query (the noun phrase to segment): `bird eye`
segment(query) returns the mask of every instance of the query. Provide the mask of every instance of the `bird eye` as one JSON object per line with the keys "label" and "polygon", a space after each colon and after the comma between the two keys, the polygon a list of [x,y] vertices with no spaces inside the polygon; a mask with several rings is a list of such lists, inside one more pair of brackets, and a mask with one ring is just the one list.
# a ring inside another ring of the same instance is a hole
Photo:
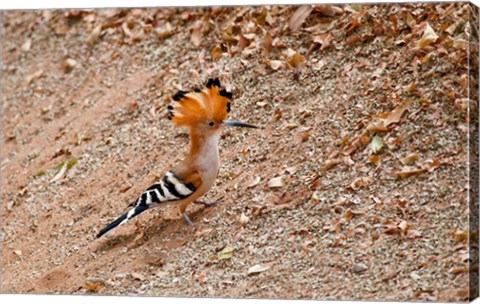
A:
{"label": "bird eye", "polygon": [[211,121],[207,124],[211,127],[213,127],[215,123],[212,121]]}

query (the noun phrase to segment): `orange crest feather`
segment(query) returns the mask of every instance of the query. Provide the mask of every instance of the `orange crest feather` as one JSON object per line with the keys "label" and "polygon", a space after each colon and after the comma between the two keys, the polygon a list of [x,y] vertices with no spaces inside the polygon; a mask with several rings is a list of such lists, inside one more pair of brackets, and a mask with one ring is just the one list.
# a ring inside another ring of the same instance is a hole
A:
{"label": "orange crest feather", "polygon": [[206,89],[202,90],[197,89],[191,92],[181,91],[178,92],[173,96],[174,104],[168,106],[168,118],[174,122],[178,126],[191,126],[213,120],[219,123],[223,122],[230,111],[230,105],[232,97],[232,93],[222,89],[219,79],[215,78],[216,79],[209,79],[206,85]]}

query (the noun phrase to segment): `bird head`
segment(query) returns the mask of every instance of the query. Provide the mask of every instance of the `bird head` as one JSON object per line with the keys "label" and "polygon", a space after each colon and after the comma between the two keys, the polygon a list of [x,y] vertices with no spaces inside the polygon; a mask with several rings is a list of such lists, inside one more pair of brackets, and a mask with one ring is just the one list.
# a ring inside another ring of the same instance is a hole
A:
{"label": "bird head", "polygon": [[212,79],[212,78],[207,81],[206,87],[202,90],[196,88],[192,91],[178,91],[173,97],[174,103],[168,106],[168,117],[176,126],[184,126],[195,129],[207,134],[217,132],[223,128],[228,126],[235,127],[257,128],[257,126],[241,122],[233,121],[226,119],[231,108],[232,94],[222,87],[218,78]]}

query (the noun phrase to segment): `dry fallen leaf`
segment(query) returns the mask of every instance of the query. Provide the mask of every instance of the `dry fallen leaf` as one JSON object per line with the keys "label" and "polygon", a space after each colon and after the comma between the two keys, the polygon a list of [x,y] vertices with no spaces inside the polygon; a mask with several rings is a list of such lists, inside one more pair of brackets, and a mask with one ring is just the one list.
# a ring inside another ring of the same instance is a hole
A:
{"label": "dry fallen leaf", "polygon": [[394,177],[404,179],[414,175],[418,175],[425,172],[431,172],[437,168],[441,165],[440,161],[436,161],[428,160],[421,164],[421,169],[408,167],[401,169],[403,170],[394,172]]}
{"label": "dry fallen leaf", "polygon": [[294,51],[293,52],[292,56],[288,58],[287,63],[292,67],[298,69],[304,67],[306,61],[305,57],[298,53]]}
{"label": "dry fallen leaf", "polygon": [[78,64],[74,59],[68,58],[67,58],[64,63],[64,70],[65,72],[69,72],[73,70]]}
{"label": "dry fallen leaf", "polygon": [[457,242],[461,242],[468,239],[468,231],[460,230],[456,230],[454,233],[454,240]]}
{"label": "dry fallen leaf", "polygon": [[257,176],[254,178],[246,184],[246,188],[249,189],[247,188],[252,188],[259,184],[260,180],[261,180],[260,176]]}
{"label": "dry fallen leaf", "polygon": [[333,5],[318,5],[314,7],[316,11],[319,11],[326,16],[331,17],[337,15],[343,14],[344,12],[344,10],[340,7]]}
{"label": "dry fallen leaf", "polygon": [[396,108],[391,112],[387,112],[377,115],[369,124],[366,128],[369,131],[388,131],[387,127],[391,124],[399,122],[403,114],[413,101],[412,99],[409,99]]}
{"label": "dry fallen leaf", "polygon": [[403,158],[401,159],[401,163],[405,165],[411,165],[415,163],[420,157],[418,153],[414,152],[413,152],[411,153],[410,153]]}
{"label": "dry fallen leaf", "polygon": [[282,177],[277,177],[268,181],[268,187],[271,188],[279,188],[284,186],[285,185]]}
{"label": "dry fallen leaf", "polygon": [[354,216],[363,215],[366,213],[362,211],[354,211],[349,208],[350,209],[347,209],[343,215],[343,217],[348,223]]}
{"label": "dry fallen leaf", "polygon": [[371,143],[371,149],[374,155],[375,154],[376,154],[382,149],[383,145],[383,140],[381,136],[375,135],[372,140]]}
{"label": "dry fallen leaf", "polygon": [[305,5],[307,6],[300,6],[291,17],[288,23],[289,28],[293,31],[294,31],[298,30],[307,17],[309,16],[313,9],[313,7],[309,5]]}
{"label": "dry fallen leaf", "polygon": [[263,272],[269,269],[270,268],[269,266],[257,264],[249,268],[247,272],[249,274],[247,275]]}
{"label": "dry fallen leaf", "polygon": [[248,217],[242,212],[240,216],[239,223],[242,228],[246,223],[248,223],[249,219],[249,217]]}
{"label": "dry fallen leaf", "polygon": [[27,85],[29,85],[35,80],[43,75],[44,71],[40,69],[33,73],[27,76],[26,79]]}
{"label": "dry fallen leaf", "polygon": [[32,39],[30,38],[28,38],[24,43],[23,45],[22,43],[21,50],[24,52],[28,52],[31,48],[32,43]]}
{"label": "dry fallen leaf", "polygon": [[376,165],[377,167],[381,165],[381,157],[378,155],[371,155],[369,159],[369,161]]}
{"label": "dry fallen leaf", "polygon": [[164,39],[169,37],[174,34],[174,29],[172,25],[168,22],[166,24],[159,28],[156,28],[155,30],[159,39]]}
{"label": "dry fallen leaf", "polygon": [[145,281],[146,279],[146,278],[143,274],[135,272],[132,272],[131,275],[133,279],[141,281]]}
{"label": "dry fallen leaf", "polygon": [[87,291],[88,292],[93,293],[97,293],[100,289],[104,287],[106,285],[101,281],[97,281],[92,283],[88,282],[84,282],[83,286]]}
{"label": "dry fallen leaf", "polygon": [[199,47],[201,45],[203,37],[202,28],[203,30],[203,22],[198,22],[197,24],[192,31],[191,38],[191,42],[197,47]]}
{"label": "dry fallen leaf", "polygon": [[282,61],[276,60],[271,60],[270,63],[270,65],[273,70],[277,70],[283,65]]}
{"label": "dry fallen leaf", "polygon": [[342,162],[341,161],[340,159],[330,159],[332,160],[327,160],[325,164],[320,170],[322,171],[326,171],[332,168],[338,164]]}
{"label": "dry fallen leaf", "polygon": [[267,53],[271,51],[273,47],[273,40],[271,34],[268,32],[266,32],[264,39],[262,43],[262,47],[263,51]]}
{"label": "dry fallen leaf", "polygon": [[58,172],[50,181],[50,183],[51,183],[55,182],[59,180],[63,177],[67,170],[67,162],[64,162],[61,168]]}
{"label": "dry fallen leaf", "polygon": [[418,44],[418,46],[422,49],[428,46],[432,43],[436,41],[439,37],[432,28],[429,23],[426,23],[426,25],[424,29],[423,36],[419,39]]}
{"label": "dry fallen leaf", "polygon": [[227,246],[218,254],[218,258],[219,260],[223,260],[230,259],[233,255],[234,248]]}
{"label": "dry fallen leaf", "polygon": [[330,42],[332,41],[333,37],[334,36],[329,33],[324,33],[316,35],[313,38],[313,42],[321,45],[320,50],[323,50],[330,46]]}
{"label": "dry fallen leaf", "polygon": [[90,35],[87,37],[86,42],[89,46],[91,46],[95,45],[98,41],[101,35],[102,31],[102,25],[100,24],[95,27]]}
{"label": "dry fallen leaf", "polygon": [[215,60],[219,59],[222,55],[222,49],[220,45],[218,44],[211,52],[212,58]]}
{"label": "dry fallen leaf", "polygon": [[349,188],[355,191],[357,191],[362,188],[368,188],[366,187],[370,184],[371,180],[369,177],[367,177],[363,176],[365,177],[360,177],[354,180],[347,188]]}

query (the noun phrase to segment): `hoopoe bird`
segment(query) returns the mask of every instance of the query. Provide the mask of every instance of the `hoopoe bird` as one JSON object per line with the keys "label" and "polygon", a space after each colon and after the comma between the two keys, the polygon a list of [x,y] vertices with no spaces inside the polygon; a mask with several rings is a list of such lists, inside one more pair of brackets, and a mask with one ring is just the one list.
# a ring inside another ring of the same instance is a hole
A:
{"label": "hoopoe bird", "polygon": [[125,223],[136,216],[151,208],[174,204],[178,205],[180,213],[188,225],[193,225],[186,212],[188,205],[204,195],[212,188],[218,174],[220,165],[219,152],[219,140],[223,127],[231,126],[236,127],[259,128],[256,126],[241,122],[226,120],[231,108],[232,93],[221,87],[219,79],[208,79],[205,90],[196,89],[191,92],[179,91],[173,97],[174,103],[168,106],[168,117],[176,126],[189,128],[191,146],[188,154],[185,159],[166,173],[161,179],[146,190],[131,204],[129,211],[124,214],[108,225],[99,232],[97,238],[101,236],[118,226]]}

